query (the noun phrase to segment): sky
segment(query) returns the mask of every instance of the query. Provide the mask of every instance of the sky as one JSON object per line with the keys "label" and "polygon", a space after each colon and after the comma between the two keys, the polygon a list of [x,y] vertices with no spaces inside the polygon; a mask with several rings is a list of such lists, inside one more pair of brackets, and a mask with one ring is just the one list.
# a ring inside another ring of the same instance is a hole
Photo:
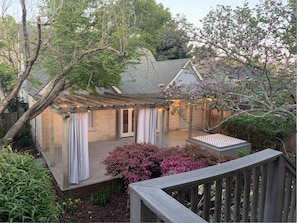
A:
{"label": "sky", "polygon": [[200,24],[199,20],[205,17],[211,9],[215,9],[215,6],[219,4],[222,5],[228,5],[233,7],[231,8],[235,8],[237,6],[241,6],[246,2],[248,2],[251,8],[255,6],[256,4],[260,3],[260,0],[156,0],[157,3],[161,3],[165,8],[169,8],[169,10],[171,13],[172,17],[175,17],[177,13],[178,14],[182,14],[186,17],[188,22],[192,23],[196,26],[198,27],[202,24]]}
{"label": "sky", "polygon": [[[174,18],[178,14],[183,14],[187,18],[188,22],[193,23],[196,27],[200,26],[199,20],[206,16],[208,12],[212,9],[214,9],[217,4],[225,5],[229,5],[234,8],[237,6],[241,6],[247,1],[252,8],[261,1],[259,0],[154,0],[158,3],[162,3],[165,8],[168,8]],[[19,0],[0,0],[1,7],[3,5],[10,6],[10,11],[17,6],[19,6]],[[21,15],[19,10],[14,10],[10,13],[17,18]],[[26,0],[27,5],[35,5],[39,0]],[[36,15],[36,13],[32,13],[32,7],[29,7],[29,15]]]}

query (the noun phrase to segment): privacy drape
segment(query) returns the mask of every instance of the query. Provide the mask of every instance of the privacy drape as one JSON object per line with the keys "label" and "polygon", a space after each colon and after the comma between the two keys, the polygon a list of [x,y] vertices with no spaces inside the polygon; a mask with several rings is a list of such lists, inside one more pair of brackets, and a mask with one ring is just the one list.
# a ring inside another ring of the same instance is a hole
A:
{"label": "privacy drape", "polygon": [[80,181],[88,179],[90,177],[89,164],[88,141],[88,113],[71,113],[69,121],[69,141],[68,145],[69,157],[69,184],[78,184]]}
{"label": "privacy drape", "polygon": [[137,134],[137,143],[145,143],[156,144],[156,128],[157,112],[157,108],[142,108],[144,109],[139,109],[138,114]]}

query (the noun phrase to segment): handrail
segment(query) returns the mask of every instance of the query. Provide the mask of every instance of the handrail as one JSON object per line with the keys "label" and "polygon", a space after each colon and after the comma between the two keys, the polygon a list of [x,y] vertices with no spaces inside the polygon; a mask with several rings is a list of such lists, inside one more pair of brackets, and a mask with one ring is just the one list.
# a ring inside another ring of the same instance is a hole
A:
{"label": "handrail", "polygon": [[[132,189],[141,199],[144,205],[156,214],[154,221],[157,221],[157,219],[161,219],[165,222],[171,222],[175,223],[186,222],[190,222],[205,223],[207,222],[198,216],[193,212],[181,204],[166,193],[160,189],[153,188],[134,185],[133,184]],[[131,210],[134,209],[133,206],[136,203],[131,202]],[[144,218],[141,222],[147,222]],[[135,201],[134,200],[132,195],[131,201]],[[150,219],[150,223],[151,221],[153,219]],[[138,220],[135,222],[139,222]]]}
{"label": "handrail", "polygon": [[[285,183],[276,183],[275,177],[277,177],[278,181],[285,182],[285,167],[281,167],[287,165],[284,161],[282,153],[275,150],[268,149],[221,164],[179,174],[162,177],[130,184],[131,222],[152,221],[156,221],[161,220],[167,222],[204,222],[209,220],[209,213],[211,209],[211,195],[213,190],[219,198],[215,200],[216,209],[220,204],[220,210],[215,210],[215,221],[220,221],[222,215],[225,221],[229,221],[231,217],[231,205],[234,205],[233,221],[240,219],[253,221],[272,220],[280,221],[283,206],[287,205],[285,212],[289,215],[294,215],[294,212],[290,212],[292,205],[296,207],[296,200],[292,199],[285,201],[278,192],[284,191]],[[203,219],[197,215],[198,191],[203,186],[203,194],[204,204],[202,212]],[[287,188],[294,188],[294,183],[296,180],[296,171],[286,185]],[[188,208],[184,202],[187,193],[190,198],[190,205]],[[251,211],[250,215],[246,209],[241,213],[242,205]],[[225,195],[225,200],[221,200],[223,187]],[[285,205],[281,204],[276,199],[284,200]],[[177,200],[172,198],[175,191],[177,194]],[[296,187],[291,193],[296,195]],[[251,201],[254,207],[248,207]],[[225,202],[226,207],[222,207],[222,202]],[[251,190],[250,181],[254,185]],[[289,167],[290,171],[295,168]],[[283,219],[289,219],[286,217],[282,216]],[[221,213],[221,206],[223,212]],[[215,185],[214,189],[211,188]]]}
{"label": "handrail", "polygon": [[203,183],[201,182],[211,181],[217,178],[224,176],[228,176],[232,175],[235,171],[243,171],[275,160],[283,154],[277,150],[267,149],[241,158],[240,158],[216,165],[205,168],[200,169],[178,174],[161,177],[143,181],[137,182],[131,185],[145,186],[159,188],[166,190],[177,189]]}

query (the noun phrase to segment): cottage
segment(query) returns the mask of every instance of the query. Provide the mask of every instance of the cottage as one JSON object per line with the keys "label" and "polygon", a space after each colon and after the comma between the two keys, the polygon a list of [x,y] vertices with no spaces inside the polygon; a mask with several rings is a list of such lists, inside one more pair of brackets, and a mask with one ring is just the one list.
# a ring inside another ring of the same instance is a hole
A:
{"label": "cottage", "polygon": [[[132,137],[135,142],[142,142],[156,144],[158,139],[159,146],[162,146],[162,136],[172,130],[188,129],[189,110],[184,113],[188,116],[182,118],[176,114],[170,113],[170,104],[160,96],[159,84],[169,85],[174,81],[181,84],[186,84],[195,82],[199,82],[202,78],[189,59],[180,59],[168,61],[156,61],[150,52],[146,52],[139,64],[129,66],[126,72],[121,74],[121,82],[120,86],[114,86],[110,89],[98,89],[99,95],[92,95],[87,92],[82,92],[71,94],[65,92],[61,93],[49,107],[31,122],[31,130],[37,146],[42,153],[49,153],[50,161],[48,165],[54,167],[56,164],[56,158],[55,151],[59,148],[60,157],[62,164],[60,177],[62,182],[60,186],[63,189],[67,189],[72,184],[78,185],[83,181],[91,177],[89,166],[88,144],[93,142],[116,141],[123,138]],[[27,98],[29,106],[35,102],[42,93],[46,83],[49,79],[40,69],[34,72],[44,83],[44,85],[34,85],[31,83],[27,83],[28,94]],[[203,120],[203,111],[197,109],[192,116],[192,126],[194,122],[197,128],[202,128]]]}

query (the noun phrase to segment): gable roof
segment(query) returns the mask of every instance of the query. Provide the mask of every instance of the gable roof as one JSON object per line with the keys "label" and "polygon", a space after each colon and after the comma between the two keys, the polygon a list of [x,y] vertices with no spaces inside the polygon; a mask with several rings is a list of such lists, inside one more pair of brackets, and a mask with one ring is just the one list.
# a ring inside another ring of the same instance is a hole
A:
{"label": "gable roof", "polygon": [[23,86],[28,93],[30,95],[34,97],[35,96],[39,94],[42,89],[49,83],[52,78],[50,75],[48,75],[45,69],[42,64],[38,61],[36,61],[29,75],[28,80],[26,83],[26,86]]}
{"label": "gable roof", "polygon": [[203,79],[198,72],[192,64],[189,58],[183,59],[179,59],[163,61],[157,61],[149,59],[145,59],[148,57],[143,57],[140,64],[133,65],[128,67],[127,71],[121,74],[121,84],[119,87],[123,94],[159,93],[160,91],[159,85],[163,84],[167,86],[174,81],[177,81],[181,83],[187,84],[201,80]]}

